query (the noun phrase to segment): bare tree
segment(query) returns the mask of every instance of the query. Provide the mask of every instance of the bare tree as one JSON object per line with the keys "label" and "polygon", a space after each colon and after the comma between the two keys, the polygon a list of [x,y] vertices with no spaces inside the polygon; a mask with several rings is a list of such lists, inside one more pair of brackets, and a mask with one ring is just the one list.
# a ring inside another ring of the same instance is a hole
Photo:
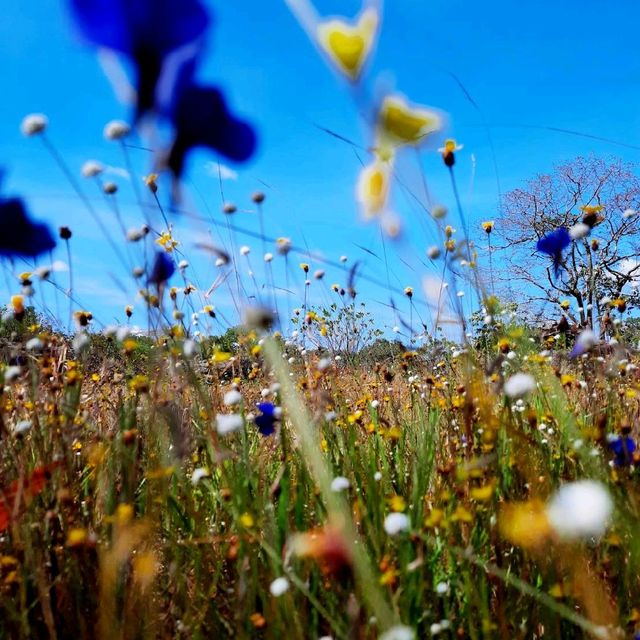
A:
{"label": "bare tree", "polygon": [[[624,298],[628,308],[637,303],[638,293],[634,286],[640,279],[639,236],[640,216],[630,213],[640,206],[640,179],[634,172],[633,166],[618,159],[605,160],[591,156],[578,158],[566,164],[556,166],[553,173],[536,176],[523,187],[505,194],[495,231],[502,241],[501,251],[505,268],[502,280],[513,290],[517,282],[523,298],[534,306],[542,307],[546,303],[560,305],[565,299],[577,306],[577,313],[566,311],[570,321],[595,330],[607,312],[607,306],[600,303],[605,296],[614,299]],[[592,229],[588,235],[574,240],[564,253],[561,271],[556,278],[550,258],[536,251],[536,244],[539,239],[559,227],[571,228],[578,223],[587,223]]]}

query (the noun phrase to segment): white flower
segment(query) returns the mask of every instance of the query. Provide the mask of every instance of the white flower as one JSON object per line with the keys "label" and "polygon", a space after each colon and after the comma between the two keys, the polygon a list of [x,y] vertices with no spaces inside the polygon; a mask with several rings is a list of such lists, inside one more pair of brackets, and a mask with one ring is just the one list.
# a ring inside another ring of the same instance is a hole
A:
{"label": "white flower", "polygon": [[534,379],[531,375],[523,373],[517,373],[509,378],[504,385],[504,391],[506,396],[512,399],[522,398],[536,389],[536,383]]}
{"label": "white flower", "polygon": [[327,370],[331,365],[331,359],[329,358],[323,358],[318,361],[317,365],[317,369],[322,372],[323,371]]}
{"label": "white flower", "polygon": [[378,482],[382,479],[382,474],[380,471],[376,471],[374,474],[374,479],[377,483]]}
{"label": "white flower", "polygon": [[447,216],[447,208],[441,205],[436,205],[432,210],[432,217],[436,219],[441,219]]}
{"label": "white flower", "polygon": [[234,406],[239,404],[242,400],[242,396],[239,391],[234,389],[225,393],[223,401],[226,406]]}
{"label": "white flower", "polygon": [[26,344],[26,349],[30,351],[37,351],[35,352],[41,351],[44,345],[42,341],[37,337],[30,339]]}
{"label": "white flower", "polygon": [[331,490],[334,492],[340,492],[346,490],[350,487],[350,483],[348,479],[342,476],[338,476],[332,480],[331,485]]}
{"label": "white flower", "polygon": [[191,476],[191,482],[194,486],[198,484],[202,479],[210,476],[210,473],[208,469],[204,467],[201,467],[194,469],[194,470]]}
{"label": "white flower", "polygon": [[449,589],[449,584],[446,582],[440,582],[436,585],[435,589],[436,593],[440,595],[444,595],[448,593]]}
{"label": "white flower", "polygon": [[427,256],[431,259],[434,260],[440,257],[441,253],[441,251],[439,247],[435,245],[433,245],[428,248],[426,252]]}
{"label": "white flower", "polygon": [[243,429],[243,420],[241,415],[237,414],[218,414],[216,417],[216,429],[220,435],[225,435]]}
{"label": "white flower", "polygon": [[82,165],[81,171],[82,175],[86,178],[96,177],[101,174],[104,170],[104,166],[100,162],[93,160],[89,160]]}
{"label": "white flower", "polygon": [[13,431],[14,434],[19,435],[23,434],[30,430],[32,426],[32,423],[29,419],[20,421],[14,426]]}
{"label": "white flower", "polygon": [[442,630],[442,626],[438,623],[433,623],[430,627],[430,631],[431,635],[438,635]]}
{"label": "white flower", "polygon": [[284,577],[279,577],[274,580],[270,585],[269,589],[272,596],[279,597],[285,593],[289,588],[290,584],[288,580]]}
{"label": "white flower", "polygon": [[103,131],[104,137],[108,140],[119,140],[127,136],[131,130],[130,126],[126,122],[119,120],[112,120],[106,124]]}
{"label": "white flower", "polygon": [[630,208],[627,208],[623,213],[623,218],[627,219],[634,216],[637,212],[634,210]]}
{"label": "white flower", "polygon": [[178,268],[183,271],[184,270],[187,268],[188,268],[189,264],[187,260],[183,259],[178,264]]}
{"label": "white flower", "polygon": [[243,245],[245,246],[240,247],[240,251],[241,255],[245,256],[249,254],[251,250],[249,246]]}
{"label": "white flower", "polygon": [[413,629],[407,626],[403,625],[397,625],[392,627],[385,632],[379,636],[379,640],[414,640],[415,636]]}
{"label": "white flower", "polygon": [[44,114],[38,113],[30,114],[23,118],[20,128],[24,136],[32,136],[40,133],[44,131],[48,124],[48,119]]}
{"label": "white flower", "polygon": [[271,262],[273,259],[273,254],[268,252],[264,254],[264,261],[267,262]]}
{"label": "white flower", "polygon": [[371,407],[375,409],[377,409],[378,408],[380,403],[379,402],[377,399],[375,399],[371,401]]}
{"label": "white flower", "polygon": [[77,333],[72,342],[72,347],[76,352],[80,352],[84,350],[90,343],[90,339],[86,333],[82,332],[83,333]]}
{"label": "white flower", "polygon": [[9,383],[14,381],[20,376],[21,372],[21,368],[18,366],[8,366],[4,372],[4,382]]}
{"label": "white flower", "polygon": [[573,540],[583,538],[599,537],[603,535],[609,523],[613,509],[612,500],[606,488],[601,483],[590,480],[583,480],[575,482],[564,484],[549,501],[546,508],[546,512],[550,525],[560,538],[567,540]]}
{"label": "white flower", "polygon": [[348,258],[346,255],[341,255],[340,258],[340,262],[345,263],[347,262]]}
{"label": "white flower", "polygon": [[183,345],[183,353],[186,358],[191,358],[195,353],[197,348],[197,344],[194,340],[186,339]]}
{"label": "white flower", "polygon": [[590,233],[591,229],[588,224],[582,223],[578,223],[569,228],[569,233],[570,237],[574,240],[580,239],[586,237]]}
{"label": "white flower", "polygon": [[140,240],[145,236],[144,232],[140,229],[132,228],[127,231],[126,237],[128,241],[132,242],[136,242]]}
{"label": "white flower", "polygon": [[402,513],[391,513],[385,517],[384,528],[387,534],[393,536],[409,529],[410,527],[410,522],[408,517]]}

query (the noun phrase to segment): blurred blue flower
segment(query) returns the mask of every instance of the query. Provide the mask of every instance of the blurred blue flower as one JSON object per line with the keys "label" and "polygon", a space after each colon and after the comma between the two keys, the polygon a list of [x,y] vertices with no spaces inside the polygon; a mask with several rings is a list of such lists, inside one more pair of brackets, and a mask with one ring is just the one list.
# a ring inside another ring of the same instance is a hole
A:
{"label": "blurred blue flower", "polygon": [[210,148],[231,160],[242,162],[248,160],[256,149],[256,135],[253,127],[231,113],[223,95],[217,88],[209,87],[191,86],[185,90],[180,98],[173,118],[176,134],[168,159],[168,166],[175,176],[180,176],[184,168],[185,155],[191,148],[202,146]]}
{"label": "blurred blue flower", "polygon": [[264,436],[268,436],[273,434],[275,430],[275,424],[279,419],[279,409],[271,403],[259,403],[256,407],[260,410],[261,414],[254,419],[255,423],[258,428],[260,434]]}
{"label": "blurred blue flower", "polygon": [[82,34],[94,44],[116,51],[129,57],[135,66],[137,91],[136,120],[154,107],[161,110],[170,109],[172,99],[179,91],[177,87],[190,83],[194,72],[196,59],[201,50],[210,20],[207,12],[199,0],[70,0],[71,8]]}
{"label": "blurred blue flower", "polygon": [[609,448],[614,454],[614,462],[616,466],[629,466],[632,462],[632,456],[636,449],[636,445],[633,439],[628,436],[621,436],[614,439],[609,442]]}
{"label": "blurred blue flower", "polygon": [[168,281],[175,271],[176,268],[173,260],[164,252],[157,252],[151,272],[149,276],[149,283],[159,285]]}
{"label": "blurred blue flower", "polygon": [[539,252],[544,253],[552,257],[555,277],[558,277],[561,268],[563,256],[563,251],[571,244],[571,238],[568,230],[564,227],[559,227],[538,240],[536,248]]}
{"label": "blurred blue flower", "polygon": [[0,236],[0,256],[13,257],[35,257],[43,253],[50,251],[55,247],[56,243],[47,225],[30,220],[26,211],[23,201],[17,198],[6,199],[0,198],[0,228],[2,232]]}

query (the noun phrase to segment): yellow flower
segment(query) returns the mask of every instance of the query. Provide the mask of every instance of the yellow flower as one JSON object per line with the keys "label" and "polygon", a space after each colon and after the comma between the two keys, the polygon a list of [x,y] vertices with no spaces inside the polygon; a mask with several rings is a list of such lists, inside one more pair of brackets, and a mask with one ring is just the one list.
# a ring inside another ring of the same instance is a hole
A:
{"label": "yellow flower", "polygon": [[568,300],[564,300],[560,303],[560,307],[564,310],[566,311],[567,310],[570,308],[570,303]]}
{"label": "yellow flower", "polygon": [[404,293],[408,298],[412,298],[413,296],[413,288],[409,286],[408,286],[404,288]]}
{"label": "yellow flower", "polygon": [[306,273],[310,272],[309,271],[309,264],[307,263],[300,263],[300,268]]}
{"label": "yellow flower", "polygon": [[255,525],[255,521],[253,517],[250,513],[246,512],[241,515],[239,520],[242,527],[249,529]]}
{"label": "yellow flower", "polygon": [[21,295],[15,295],[11,297],[11,304],[16,315],[20,315],[20,314],[24,313],[24,297]]}
{"label": "yellow flower", "polygon": [[394,512],[403,512],[406,508],[406,503],[403,497],[398,495],[395,495],[389,498],[389,503],[390,509]]}
{"label": "yellow flower", "polygon": [[152,193],[156,193],[158,189],[157,182],[158,176],[155,172],[144,177],[144,181],[146,185]]}
{"label": "yellow flower", "polygon": [[179,242],[172,238],[171,230],[167,230],[162,233],[156,241],[156,243],[164,248],[166,252],[171,253],[174,248],[178,246]]}
{"label": "yellow flower", "polygon": [[378,117],[378,133],[381,141],[397,146],[408,144],[416,146],[426,141],[427,137],[441,130],[444,125],[444,118],[439,112],[423,107],[414,107],[409,105],[404,98],[397,95],[384,97]]}
{"label": "yellow flower", "polygon": [[352,81],[356,81],[373,46],[379,22],[379,17],[376,9],[370,8],[361,13],[353,25],[340,18],[331,19],[318,25],[317,30],[317,38],[319,44],[336,67]]}
{"label": "yellow flower", "polygon": [[365,217],[370,218],[383,210],[386,205],[388,199],[390,183],[390,174],[391,164],[375,160],[371,164],[365,167],[361,170],[357,185],[357,200],[361,206]]}
{"label": "yellow flower", "polygon": [[486,222],[482,222],[482,227],[484,231],[489,235],[492,231],[494,227],[494,221],[484,221]]}
{"label": "yellow flower", "polygon": [[546,515],[544,502],[537,500],[507,504],[502,508],[499,519],[499,526],[502,536],[512,543],[525,548],[535,547],[543,543],[550,531],[550,525]]}
{"label": "yellow flower", "polygon": [[87,530],[83,528],[72,528],[67,535],[67,539],[66,543],[68,547],[78,547],[83,545],[86,543],[88,536]]}

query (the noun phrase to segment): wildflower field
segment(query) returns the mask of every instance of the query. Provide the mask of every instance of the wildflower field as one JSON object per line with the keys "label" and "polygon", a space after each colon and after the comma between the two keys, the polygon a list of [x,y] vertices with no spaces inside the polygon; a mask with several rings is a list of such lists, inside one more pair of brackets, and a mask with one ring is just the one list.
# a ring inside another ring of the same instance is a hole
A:
{"label": "wildflower field", "polygon": [[[32,183],[30,192],[0,195],[0,254],[4,279],[0,345],[0,638],[139,639],[285,638],[306,639],[640,639],[640,487],[638,477],[640,246],[640,178],[633,162],[635,144],[567,128],[554,131],[580,141],[582,153],[540,174],[500,180],[500,151],[482,107],[453,71],[449,80],[476,119],[485,144],[477,152],[453,137],[457,113],[415,102],[384,78],[375,84],[373,60],[386,23],[381,0],[366,0],[345,16],[303,0],[285,0],[287,26],[333,74],[324,69],[359,119],[360,132],[310,127],[354,161],[346,207],[367,231],[349,239],[351,251],[342,253],[339,225],[323,236],[296,232],[296,216],[311,224],[329,213],[278,213],[279,191],[265,181],[233,184],[261,151],[260,111],[238,115],[224,89],[200,79],[205,40],[213,24],[213,7],[199,0],[69,0],[63,4],[70,31],[100,63],[116,96],[125,96],[121,119],[87,125],[104,132],[92,159],[69,150],[53,114],[29,113],[12,125],[43,168],[64,185],[69,216],[47,216],[46,179]],[[490,177],[492,205],[479,210],[472,197],[479,160]],[[330,189],[319,160],[305,189],[312,200]],[[208,157],[210,190],[201,195],[193,158]],[[595,155],[592,141],[630,151],[617,157]],[[87,272],[92,253],[102,262],[102,273]]]}

